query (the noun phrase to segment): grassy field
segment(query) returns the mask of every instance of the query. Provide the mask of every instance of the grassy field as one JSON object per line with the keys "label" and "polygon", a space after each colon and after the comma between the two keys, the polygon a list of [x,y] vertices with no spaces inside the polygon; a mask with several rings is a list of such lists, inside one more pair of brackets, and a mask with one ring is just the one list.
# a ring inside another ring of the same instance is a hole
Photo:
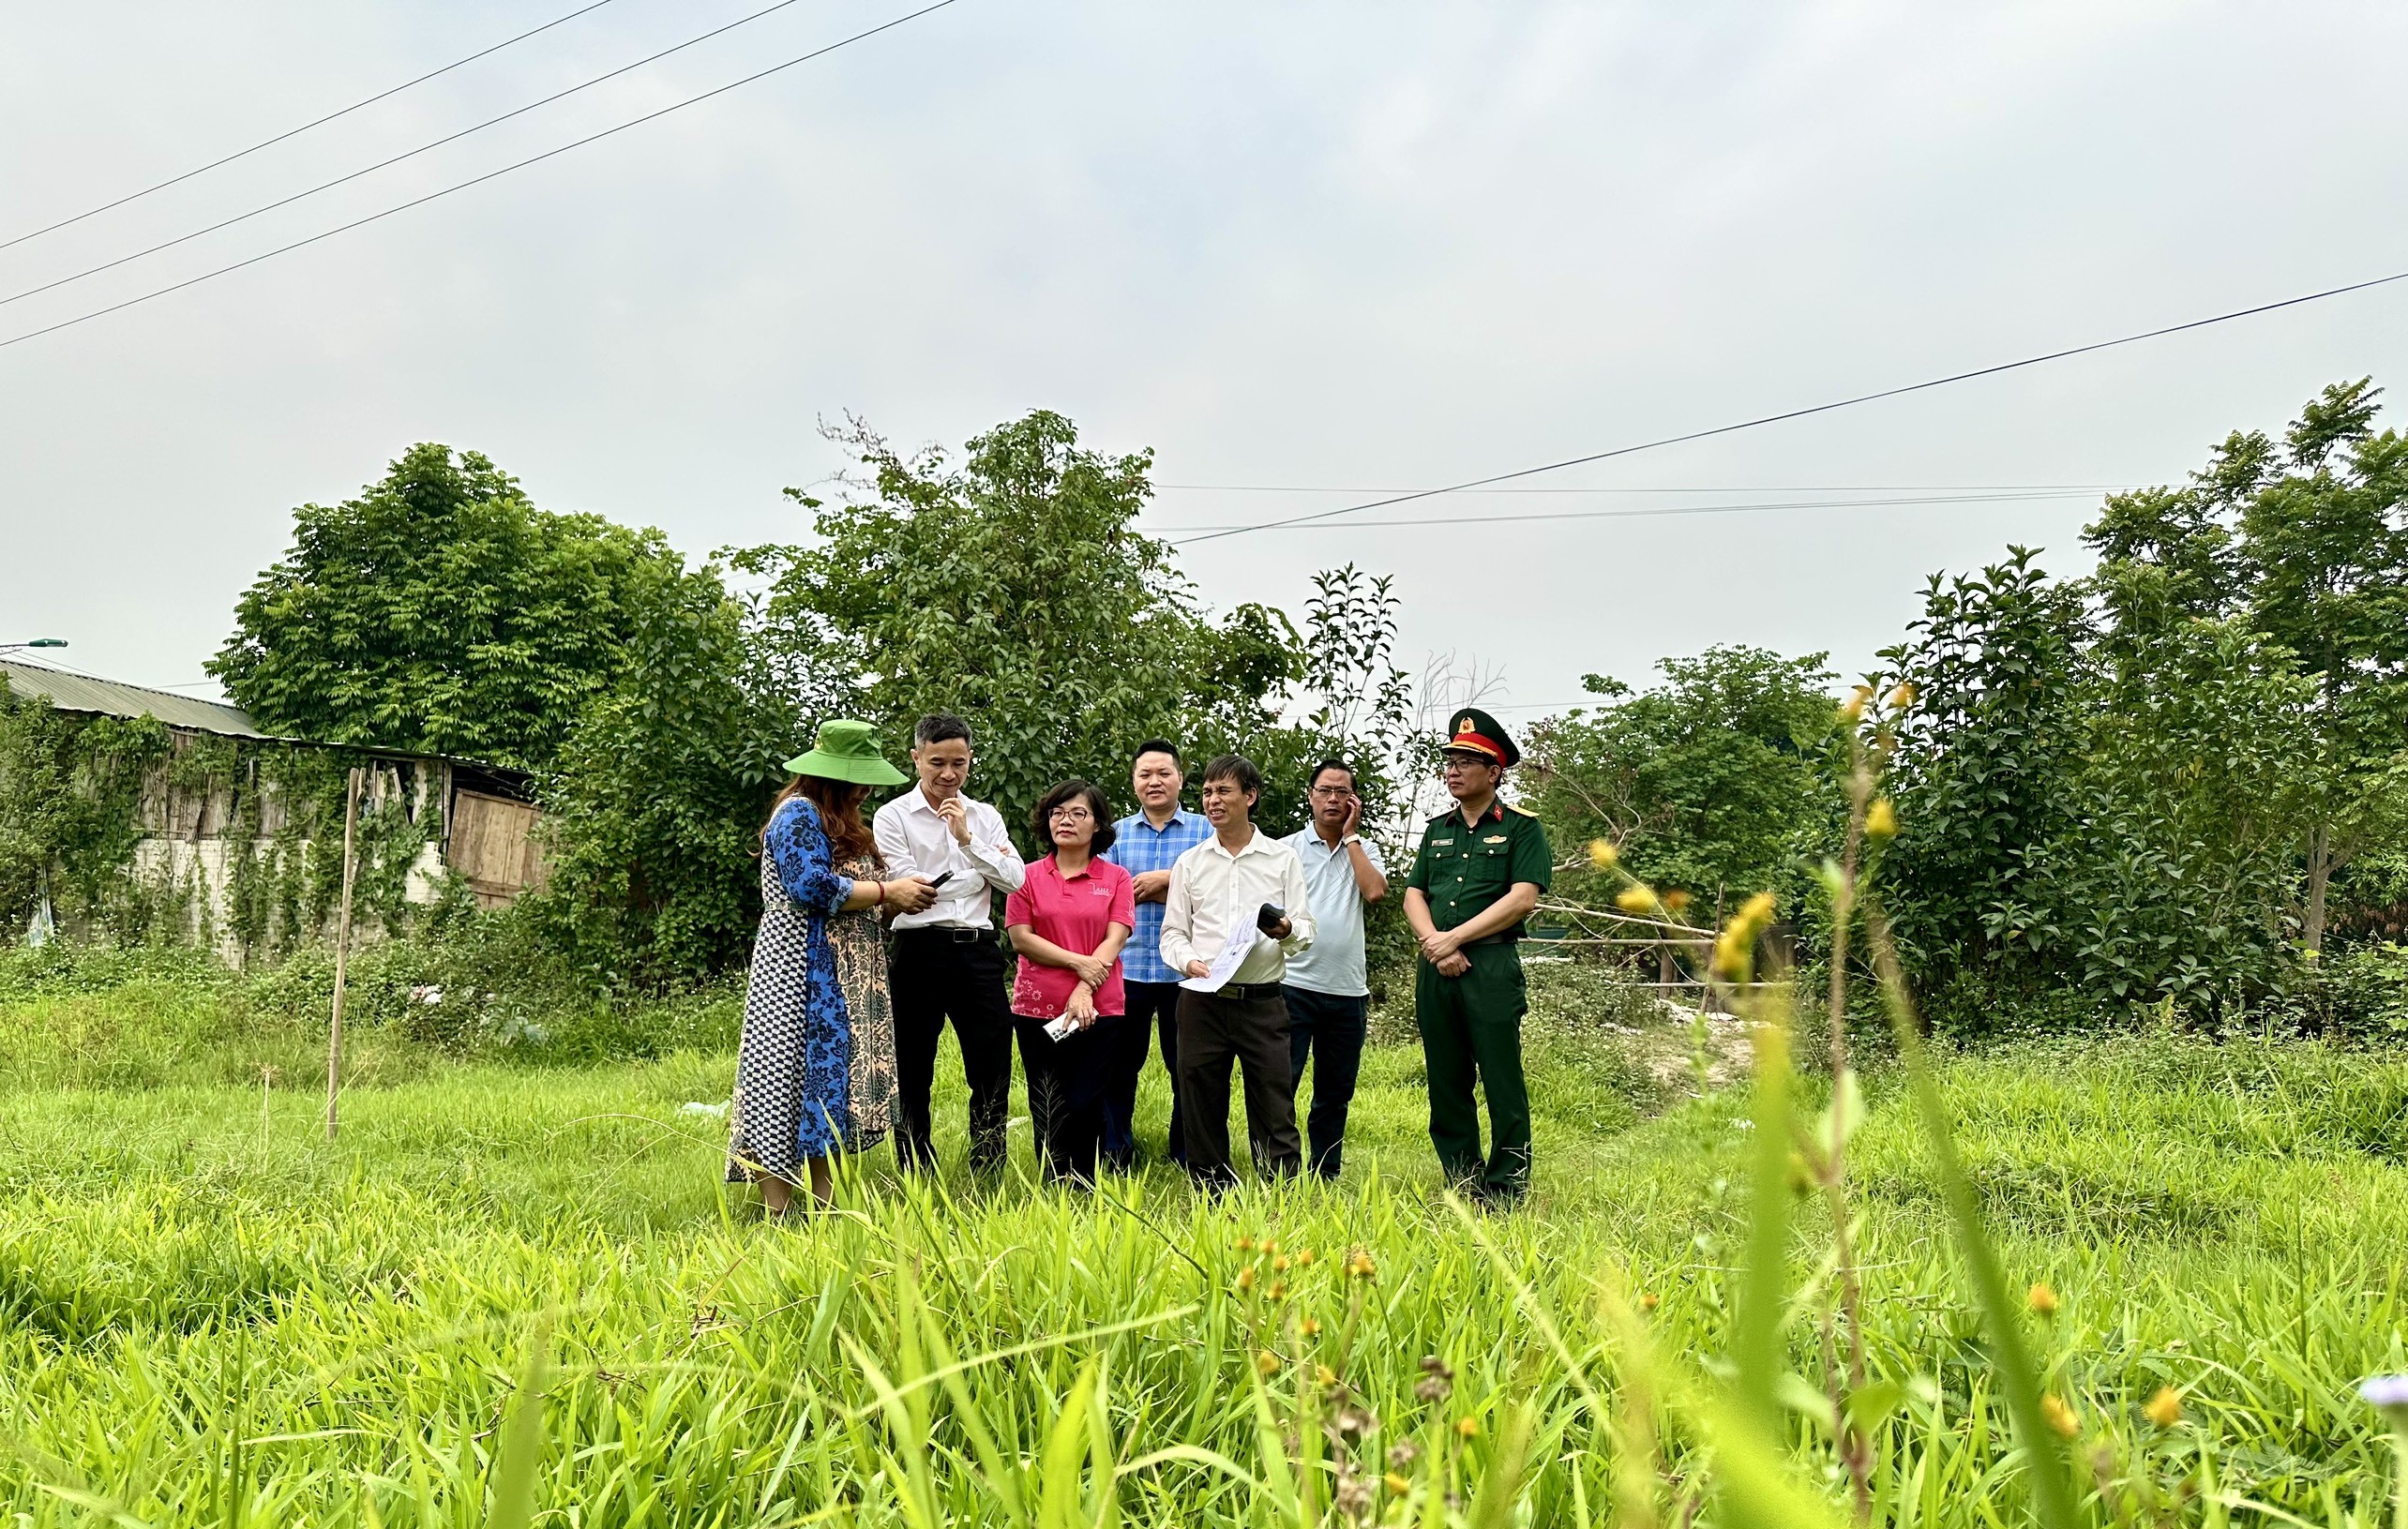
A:
{"label": "grassy field", "polygon": [[[1090,1195],[1032,1188],[1024,1122],[1007,1181],[900,1184],[883,1149],[864,1161],[838,1214],[793,1229],[761,1226],[718,1189],[718,1122],[680,1109],[727,1093],[729,1003],[694,1002],[662,1023],[686,1048],[635,1061],[454,1060],[387,1030],[362,1035],[339,1145],[324,1142],[309,1030],[190,974],[82,983],[0,998],[0,1493],[15,1522],[460,1524],[509,1522],[518,1475],[549,1524],[1631,1523],[1738,1522],[1708,1430],[1748,1224],[1746,1099],[1681,1086],[1688,1034],[1568,969],[1541,972],[1531,1048],[1540,1175],[1525,1209],[1475,1220],[1443,1201],[1423,1136],[1418,1056],[1389,1015],[1365,1069],[1345,1181],[1200,1198],[1160,1171]],[[2407,1370],[2408,1063],[2314,1046],[2133,1039],[1986,1050],[1943,1067],[1959,1146],[2015,1288],[2045,1282],[2056,1310],[2034,1324],[2092,1522],[2376,1524],[2389,1520],[2389,1445],[2353,1388],[2365,1374]],[[1875,1522],[1955,1526],[2028,1522],[2026,1464],[1995,1395],[1987,1347],[1912,1113],[1879,1075],[1855,1150]],[[1813,1198],[1798,1202],[1783,1428],[1795,1474],[1845,1519],[1850,1492],[1820,1409],[1830,1222]],[[1141,1123],[1157,1141],[1167,1102],[1153,1071]],[[2143,1413],[2162,1387],[2180,1394],[2179,1421]],[[958,1084],[940,1107],[959,1162]]]}

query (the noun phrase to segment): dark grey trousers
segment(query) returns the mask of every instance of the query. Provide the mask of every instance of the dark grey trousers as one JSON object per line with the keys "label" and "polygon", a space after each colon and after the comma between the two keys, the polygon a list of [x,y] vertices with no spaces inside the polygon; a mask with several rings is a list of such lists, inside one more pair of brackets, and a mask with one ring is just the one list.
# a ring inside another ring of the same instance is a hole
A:
{"label": "dark grey trousers", "polygon": [[1210,994],[1181,991],[1179,1001],[1178,1087],[1189,1171],[1196,1179],[1216,1187],[1234,1182],[1228,1125],[1231,1062],[1242,1073],[1251,1154],[1259,1177],[1293,1177],[1302,1167],[1302,1143],[1294,1117],[1288,1015],[1276,984],[1259,984],[1251,988]]}

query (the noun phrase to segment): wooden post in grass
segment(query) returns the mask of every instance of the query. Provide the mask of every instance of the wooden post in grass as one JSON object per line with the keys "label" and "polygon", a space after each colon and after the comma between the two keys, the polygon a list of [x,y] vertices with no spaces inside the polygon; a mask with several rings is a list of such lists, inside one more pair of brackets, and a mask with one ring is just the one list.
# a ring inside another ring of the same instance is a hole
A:
{"label": "wooden post in grass", "polygon": [[355,867],[354,842],[358,806],[362,787],[362,771],[355,766],[349,771],[343,842],[342,882],[339,915],[327,1067],[325,1128],[328,1140],[334,1140],[338,1131],[341,1035],[347,952],[350,936]]}

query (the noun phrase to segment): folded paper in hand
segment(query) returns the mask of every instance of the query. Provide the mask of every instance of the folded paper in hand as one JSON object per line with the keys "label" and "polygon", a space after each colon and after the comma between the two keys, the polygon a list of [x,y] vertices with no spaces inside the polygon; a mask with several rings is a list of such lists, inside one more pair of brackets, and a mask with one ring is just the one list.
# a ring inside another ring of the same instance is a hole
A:
{"label": "folded paper in hand", "polygon": [[1184,979],[1180,984],[1182,988],[1202,993],[1216,992],[1226,985],[1261,936],[1259,930],[1252,923],[1233,927],[1225,947],[1210,963],[1206,976]]}

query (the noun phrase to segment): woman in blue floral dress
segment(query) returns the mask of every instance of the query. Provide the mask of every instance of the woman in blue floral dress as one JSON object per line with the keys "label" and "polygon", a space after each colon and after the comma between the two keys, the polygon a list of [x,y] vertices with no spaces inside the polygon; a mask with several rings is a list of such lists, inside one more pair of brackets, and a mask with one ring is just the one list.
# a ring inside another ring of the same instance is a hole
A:
{"label": "woman in blue floral dress", "polygon": [[759,1180],[769,1215],[783,1216],[805,1167],[813,1197],[823,1206],[833,1198],[829,1154],[865,1148],[888,1130],[894,1084],[894,1040],[876,923],[880,910],[912,911],[933,900],[933,889],[922,878],[886,881],[859,807],[870,786],[900,784],[905,777],[883,759],[868,724],[838,721],[822,725],[811,751],[786,763],[794,777],[777,798],[762,833],[762,917],[751,968],[730,1116],[730,1180]]}

